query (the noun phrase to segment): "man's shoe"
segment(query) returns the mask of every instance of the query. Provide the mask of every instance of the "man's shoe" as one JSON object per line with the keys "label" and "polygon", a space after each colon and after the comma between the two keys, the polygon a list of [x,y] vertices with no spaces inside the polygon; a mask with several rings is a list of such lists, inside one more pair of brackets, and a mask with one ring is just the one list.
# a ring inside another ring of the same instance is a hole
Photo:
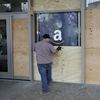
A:
{"label": "man's shoe", "polygon": [[41,91],[40,93],[41,95],[45,95],[49,93],[49,91]]}

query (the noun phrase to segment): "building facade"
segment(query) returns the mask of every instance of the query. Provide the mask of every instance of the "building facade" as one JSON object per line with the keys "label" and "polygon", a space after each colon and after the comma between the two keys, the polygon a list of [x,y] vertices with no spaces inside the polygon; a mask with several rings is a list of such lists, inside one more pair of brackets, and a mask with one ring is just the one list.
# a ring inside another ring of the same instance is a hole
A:
{"label": "building facade", "polygon": [[98,84],[100,83],[100,79],[98,78],[99,74],[99,69],[100,62],[99,64],[100,55],[99,48],[100,50],[99,41],[100,39],[99,34],[100,28],[99,30],[100,23],[99,21],[100,17],[99,0],[93,0],[58,0],[19,0],[16,2],[12,0],[5,1],[1,0],[0,3],[0,58],[0,78],[3,79],[11,79],[34,80],[40,80],[40,78],[39,74],[37,70],[36,55],[34,51],[33,52],[34,44],[34,43],[41,40],[42,39],[42,35],[46,33],[50,35],[52,37],[51,40],[56,49],[58,45],[62,46],[62,50],[56,55],[54,56],[53,63],[52,73],[53,81],[59,82],[78,83],[87,83]]}

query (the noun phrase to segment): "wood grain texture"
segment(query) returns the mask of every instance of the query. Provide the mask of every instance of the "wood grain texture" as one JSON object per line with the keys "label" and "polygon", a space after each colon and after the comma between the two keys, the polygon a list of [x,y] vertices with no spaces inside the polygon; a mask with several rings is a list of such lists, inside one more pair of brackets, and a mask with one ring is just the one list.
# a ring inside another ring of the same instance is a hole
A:
{"label": "wood grain texture", "polygon": [[99,83],[100,85],[100,77],[99,79],[100,71],[100,49],[90,49],[92,48],[86,50],[86,83],[90,83],[97,84]]}
{"label": "wood grain texture", "polygon": [[[63,48],[58,54],[54,56],[52,70],[52,75],[53,81],[60,82],[65,82],[80,83],[81,81],[81,47],[63,47]],[[34,63],[35,61],[34,66],[34,76],[35,80],[40,80],[40,76],[38,72],[36,61],[36,55],[34,55]]]}
{"label": "wood grain texture", "polygon": [[86,48],[100,48],[100,16],[99,12],[100,14],[100,9],[89,9],[91,10],[86,10]]}
{"label": "wood grain texture", "polygon": [[36,11],[45,11],[52,10],[50,11],[54,10],[58,10],[62,11],[60,10],[74,9],[80,9],[80,4],[81,0],[34,0],[33,3],[33,10]]}
{"label": "wood grain texture", "polygon": [[28,47],[28,24],[27,26],[28,20],[26,19],[13,19],[13,55],[14,61],[13,59],[14,63],[14,76],[29,76],[29,62]]}
{"label": "wood grain texture", "polygon": [[99,83],[100,85],[100,80],[99,76],[100,72],[100,9],[90,9],[86,10],[86,83],[98,84]]}

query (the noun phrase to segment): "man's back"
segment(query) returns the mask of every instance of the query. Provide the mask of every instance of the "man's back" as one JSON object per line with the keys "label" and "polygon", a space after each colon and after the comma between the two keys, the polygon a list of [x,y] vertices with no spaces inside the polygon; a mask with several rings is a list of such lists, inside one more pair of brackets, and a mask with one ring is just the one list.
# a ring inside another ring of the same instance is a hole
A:
{"label": "man's back", "polygon": [[37,56],[37,63],[40,64],[47,64],[52,62],[52,59],[53,53],[57,52],[56,51],[53,46],[49,43],[45,41],[41,41],[35,44],[36,58]]}

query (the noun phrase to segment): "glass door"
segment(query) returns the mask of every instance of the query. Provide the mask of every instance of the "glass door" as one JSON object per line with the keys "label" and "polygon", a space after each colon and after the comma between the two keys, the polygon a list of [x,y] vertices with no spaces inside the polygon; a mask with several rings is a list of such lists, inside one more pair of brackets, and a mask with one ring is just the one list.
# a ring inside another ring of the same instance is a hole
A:
{"label": "glass door", "polygon": [[12,41],[11,35],[12,37],[11,32],[11,20],[10,16],[5,16],[7,15],[4,16],[0,15],[0,78],[12,78],[12,67],[11,69],[12,65],[11,66],[12,62],[11,57],[12,57],[11,54],[12,56],[11,49],[11,39]]}

